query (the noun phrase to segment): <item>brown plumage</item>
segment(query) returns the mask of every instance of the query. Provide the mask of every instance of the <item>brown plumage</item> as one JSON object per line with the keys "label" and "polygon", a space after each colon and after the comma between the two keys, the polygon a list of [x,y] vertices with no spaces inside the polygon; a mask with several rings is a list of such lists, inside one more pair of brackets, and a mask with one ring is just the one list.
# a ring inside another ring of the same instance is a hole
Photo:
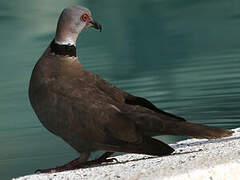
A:
{"label": "brown plumage", "polygon": [[[150,102],[143,98],[134,96],[114,86],[97,75],[85,70],[75,56],[74,50],[78,34],[85,28],[92,26],[101,30],[101,26],[92,19],[90,11],[82,6],[73,6],[64,10],[60,17],[55,39],[36,64],[32,73],[29,89],[29,95],[30,101],[35,112],[42,124],[50,131],[64,140],[80,153],[80,158],[64,166],[46,170],[41,170],[41,172],[53,172],[78,168],[88,164],[87,162],[90,152],[100,150],[104,150],[108,152],[115,152],[138,153],[161,156],[171,154],[174,150],[166,144],[151,137],[153,136],[164,135],[177,135],[192,136],[198,138],[209,138],[207,139],[226,137],[231,135],[232,131],[187,122],[182,118],[163,111],[156,107]],[[110,153],[92,163],[107,161],[107,157],[112,153]],[[82,15],[88,14],[86,21]]]}

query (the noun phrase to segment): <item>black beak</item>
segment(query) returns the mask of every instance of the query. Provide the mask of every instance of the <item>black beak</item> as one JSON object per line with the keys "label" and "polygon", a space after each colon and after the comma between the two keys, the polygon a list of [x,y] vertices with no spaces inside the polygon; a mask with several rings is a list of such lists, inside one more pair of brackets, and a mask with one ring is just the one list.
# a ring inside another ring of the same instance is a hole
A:
{"label": "black beak", "polygon": [[102,26],[100,24],[93,20],[92,19],[89,23],[93,26],[92,27],[100,31],[101,33],[102,29]]}

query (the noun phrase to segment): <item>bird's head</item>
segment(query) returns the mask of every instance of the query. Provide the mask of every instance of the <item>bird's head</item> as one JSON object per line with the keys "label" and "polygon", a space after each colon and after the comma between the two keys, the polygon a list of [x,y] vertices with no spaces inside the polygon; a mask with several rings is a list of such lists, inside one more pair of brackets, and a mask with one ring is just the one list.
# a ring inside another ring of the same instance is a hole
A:
{"label": "bird's head", "polygon": [[67,8],[63,10],[59,18],[56,33],[55,41],[60,44],[71,45],[76,45],[76,41],[80,32],[84,29],[86,29],[90,27],[92,27],[101,31],[102,29],[101,25],[95,21],[92,17],[90,10],[82,6],[77,5],[79,6],[72,6]]}

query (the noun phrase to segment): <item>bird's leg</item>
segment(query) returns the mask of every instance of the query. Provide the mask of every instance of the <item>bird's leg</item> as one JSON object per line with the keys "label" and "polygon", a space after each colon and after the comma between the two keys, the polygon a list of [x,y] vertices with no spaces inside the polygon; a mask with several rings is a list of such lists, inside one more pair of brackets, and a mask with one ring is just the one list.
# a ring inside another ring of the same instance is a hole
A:
{"label": "bird's leg", "polygon": [[[43,169],[39,169],[34,172],[37,173],[53,173],[60,172],[68,170],[73,170],[79,168],[84,167],[85,164],[83,163],[87,162],[88,157],[89,159],[90,153],[82,153],[79,158],[77,158],[64,165],[56,167],[56,168]],[[80,166],[81,165],[83,166]]]}
{"label": "bird's leg", "polygon": [[88,166],[92,165],[96,165],[101,164],[105,162],[117,162],[119,161],[115,158],[109,158],[108,160],[108,156],[109,157],[116,152],[105,152],[103,155],[96,159],[82,163]]}
{"label": "bird's leg", "polygon": [[54,173],[68,170],[72,170],[80,167],[79,166],[79,165],[84,162],[78,160],[82,158],[78,158],[74,160],[64,165],[56,167],[56,168],[43,169],[39,170],[41,169],[35,171],[35,173]]}
{"label": "bird's leg", "polygon": [[86,161],[86,159],[82,157],[76,158],[75,160],[71,161],[68,163],[64,165],[54,168],[44,169],[40,170],[36,170],[35,173],[53,173],[60,172],[68,170],[73,170],[75,169],[87,167],[93,165],[97,165],[101,164],[105,162],[114,162],[114,161],[118,162],[119,161],[115,158],[106,159],[109,157],[113,154],[115,153],[113,152],[107,152],[98,158],[94,160],[88,161]]}

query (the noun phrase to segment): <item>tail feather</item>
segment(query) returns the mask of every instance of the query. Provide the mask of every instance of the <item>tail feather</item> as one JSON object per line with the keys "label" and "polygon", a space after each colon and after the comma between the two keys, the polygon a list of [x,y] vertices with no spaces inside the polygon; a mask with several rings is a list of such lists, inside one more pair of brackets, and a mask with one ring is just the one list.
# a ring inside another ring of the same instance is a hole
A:
{"label": "tail feather", "polygon": [[[173,151],[174,153],[174,149],[168,145],[158,140],[151,137],[145,136],[144,135],[142,143],[136,144],[126,144],[125,147],[121,147],[121,151],[124,152],[133,153],[144,154],[160,156],[170,155]],[[122,151],[123,150],[125,151]]]}
{"label": "tail feather", "polygon": [[138,127],[142,130],[146,136],[151,136],[170,135],[191,136],[197,138],[202,138],[213,139],[231,136],[233,131],[213,127],[202,125],[181,120],[181,118],[179,121],[177,116],[173,117],[166,114],[161,114],[157,116],[151,114],[145,113],[134,114],[136,113],[132,114],[132,118],[136,123]]}
{"label": "tail feather", "polygon": [[113,145],[115,146],[109,145],[104,145],[104,146],[100,148],[103,149],[107,151],[122,152],[129,153],[146,154],[150,155],[163,156],[170,155],[174,150],[172,147],[158,140],[148,136],[144,136],[141,142],[142,143],[127,143],[125,142],[120,145]]}
{"label": "tail feather", "polygon": [[210,139],[214,139],[231,136],[233,132],[229,130],[203,125],[188,122],[184,122],[182,123],[176,123],[176,125],[174,128],[175,133],[173,134],[177,135],[190,136],[201,139],[203,138]]}

